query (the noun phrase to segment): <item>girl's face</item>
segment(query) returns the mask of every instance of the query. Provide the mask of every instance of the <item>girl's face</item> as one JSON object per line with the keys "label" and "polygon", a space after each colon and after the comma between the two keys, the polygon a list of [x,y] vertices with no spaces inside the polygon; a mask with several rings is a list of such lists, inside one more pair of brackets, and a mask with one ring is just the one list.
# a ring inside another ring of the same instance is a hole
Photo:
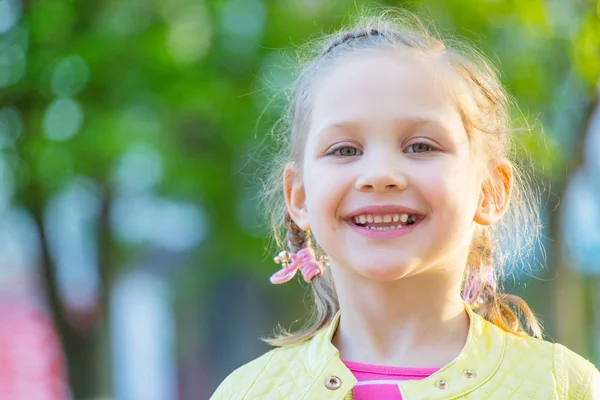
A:
{"label": "girl's face", "polygon": [[285,181],[286,197],[291,215],[302,229],[310,229],[334,266],[339,266],[371,280],[382,281],[393,280],[435,268],[454,268],[465,263],[480,202],[481,184],[481,161],[476,159],[455,104],[447,91],[444,79],[434,58],[408,50],[403,52],[381,51],[362,52],[341,60],[313,86],[312,110],[301,172],[288,166]]}

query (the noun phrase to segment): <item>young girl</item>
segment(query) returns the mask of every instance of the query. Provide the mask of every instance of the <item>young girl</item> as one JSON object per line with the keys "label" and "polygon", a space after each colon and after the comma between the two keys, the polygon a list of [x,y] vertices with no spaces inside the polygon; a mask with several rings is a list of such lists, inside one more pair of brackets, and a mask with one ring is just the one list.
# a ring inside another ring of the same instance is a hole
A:
{"label": "young girl", "polygon": [[[523,202],[526,198],[515,166],[508,160],[509,146],[508,97],[488,63],[474,51],[450,47],[421,28],[412,17],[389,12],[377,18],[362,18],[354,28],[326,37],[315,55],[307,62],[296,83],[289,107],[288,146],[276,172],[280,179],[271,181],[276,190],[284,189],[282,207],[270,207],[287,230],[287,247],[274,259],[284,267],[272,276],[271,282],[277,284],[290,280],[298,270],[312,287],[316,304],[315,322],[299,332],[285,333],[268,341],[277,348],[237,369],[219,387],[211,399],[494,399],[600,399],[600,372],[590,363],[561,345],[542,341],[539,325],[524,300],[501,292],[497,286],[506,249],[496,245],[504,232],[515,237],[532,213]],[[524,314],[525,324],[517,317]]]}

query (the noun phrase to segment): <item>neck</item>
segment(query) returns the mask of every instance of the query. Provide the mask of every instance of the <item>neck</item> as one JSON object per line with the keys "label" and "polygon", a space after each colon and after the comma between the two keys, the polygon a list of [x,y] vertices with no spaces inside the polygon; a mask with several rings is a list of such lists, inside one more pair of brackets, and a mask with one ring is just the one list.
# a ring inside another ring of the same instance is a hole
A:
{"label": "neck", "polygon": [[449,269],[446,273],[440,271],[420,274],[390,282],[374,282],[336,268],[333,272],[341,311],[340,323],[331,343],[339,349],[342,360],[382,365],[410,367],[442,367],[458,356],[465,345],[469,326],[469,319],[460,296],[460,277]]}

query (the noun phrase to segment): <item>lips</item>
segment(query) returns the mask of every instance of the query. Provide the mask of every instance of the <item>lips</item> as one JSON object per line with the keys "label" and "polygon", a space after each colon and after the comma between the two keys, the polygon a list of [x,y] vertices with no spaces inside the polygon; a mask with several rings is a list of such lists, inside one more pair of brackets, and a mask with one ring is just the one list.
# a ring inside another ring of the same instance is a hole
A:
{"label": "lips", "polygon": [[371,205],[358,208],[347,215],[345,219],[354,231],[364,236],[372,238],[389,239],[405,235],[415,229],[424,220],[425,215],[417,210],[403,206],[391,205]]}
{"label": "lips", "polygon": [[[354,231],[363,236],[374,239],[393,239],[407,234],[417,228],[424,219],[424,217],[420,217],[414,222],[405,224],[389,223],[366,225],[361,225],[351,221],[346,221],[348,224]],[[391,224],[397,224],[399,225],[389,225]]]}

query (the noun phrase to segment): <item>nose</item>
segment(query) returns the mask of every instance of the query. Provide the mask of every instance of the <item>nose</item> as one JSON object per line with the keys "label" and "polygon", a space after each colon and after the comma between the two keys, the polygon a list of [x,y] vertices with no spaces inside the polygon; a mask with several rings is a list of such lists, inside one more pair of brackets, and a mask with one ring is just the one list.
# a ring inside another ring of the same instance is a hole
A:
{"label": "nose", "polygon": [[400,190],[405,190],[407,187],[407,180],[405,174],[400,171],[398,167],[394,165],[394,161],[382,157],[377,160],[375,160],[364,166],[363,172],[358,178],[355,183],[355,188],[360,191],[371,191],[380,192]]}

